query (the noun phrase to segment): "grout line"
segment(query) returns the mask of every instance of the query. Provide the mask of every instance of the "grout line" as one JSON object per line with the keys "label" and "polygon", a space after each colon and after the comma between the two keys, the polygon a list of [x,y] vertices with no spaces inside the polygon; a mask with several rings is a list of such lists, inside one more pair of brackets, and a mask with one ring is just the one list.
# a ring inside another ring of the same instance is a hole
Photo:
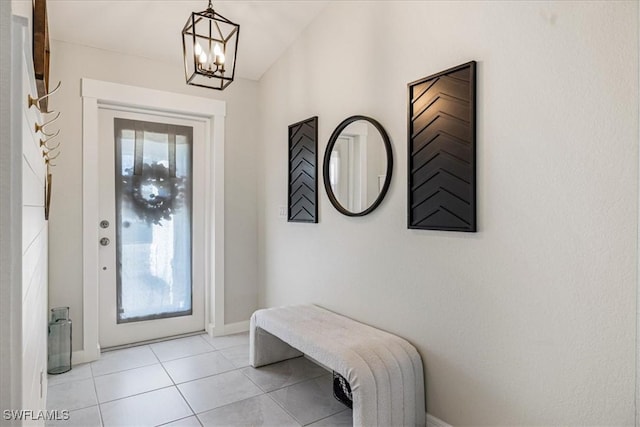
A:
{"label": "grout line", "polygon": [[168,360],[164,362],[160,362],[163,368],[171,380],[176,386],[192,382],[211,377],[225,373],[231,372],[236,370],[243,369],[237,367],[229,360],[222,354],[219,355],[224,358],[223,359],[227,360],[232,367],[233,368],[225,370],[209,375],[207,375],[185,381],[179,382],[174,381],[173,377],[169,373],[164,365],[166,363],[172,362],[174,361],[188,358],[207,354],[212,353],[218,352],[220,351],[212,351],[214,352],[209,352],[197,354],[192,356],[187,356],[177,359]]}
{"label": "grout line", "polygon": [[[291,386],[300,384],[308,381],[317,379],[325,375],[329,375],[331,373],[327,372],[323,373],[309,377],[300,379],[295,382],[287,384],[271,390],[265,390],[248,376],[243,371],[243,374],[257,386],[266,393],[274,392]],[[280,361],[275,363],[281,363]],[[258,367],[253,369],[259,369]],[[287,359],[290,360],[292,359]]]}
{"label": "grout line", "polygon": [[82,410],[96,406],[98,405],[96,404],[91,404],[87,406],[78,407],[73,409],[64,408],[71,412],[78,411],[78,410]]}
{"label": "grout line", "polygon": [[103,402],[99,402],[98,405],[109,404],[113,402],[115,402],[138,396],[149,393],[174,387],[174,386],[170,385],[150,390],[149,390],[121,397]]}
{"label": "grout line", "polygon": [[[216,376],[228,373],[238,370],[242,368],[235,368],[234,366],[234,368],[224,371],[219,372],[214,374],[204,376],[197,378],[175,383],[176,386],[187,384],[193,382],[202,380]],[[173,377],[172,380],[173,382]]]}
{"label": "grout line", "polygon": [[[173,385],[173,386],[187,405],[191,411],[194,416],[197,414],[189,402],[183,394],[172,377],[171,376],[162,362],[160,362],[161,367],[169,378]],[[201,425],[199,418],[198,421]]]}
{"label": "grout line", "polygon": [[103,426],[101,413],[100,412],[99,405],[97,404],[95,405],[91,405],[86,407],[69,410],[69,420],[72,420],[73,416],[73,414],[79,411],[84,410],[95,407],[98,410],[99,414],[100,422],[100,426]]}
{"label": "grout line", "polygon": [[[209,375],[205,375],[204,377],[195,378],[191,380],[184,381],[176,383],[174,382],[176,386],[182,385],[202,380],[220,375],[224,374],[228,374],[230,372],[237,371],[244,368],[239,368],[233,367],[233,368],[226,371],[222,371],[214,374]],[[173,381],[173,378],[171,378],[171,381]],[[171,375],[168,376],[171,377]]]}
{"label": "grout line", "polygon": [[290,412],[285,408],[283,404],[282,404],[277,400],[274,397],[270,396],[271,392],[267,393],[264,394],[270,399],[287,414],[296,422],[301,426],[305,425],[300,421]]}
{"label": "grout line", "polygon": [[247,344],[249,340],[248,332],[239,332],[239,333],[227,335],[212,337],[205,333],[199,335],[206,343],[214,347],[218,350],[222,350],[227,348],[236,347],[240,345],[246,345],[246,344],[236,344],[221,348],[216,347],[214,343],[217,339],[219,341],[224,339],[238,335],[246,335]]}
{"label": "grout line", "polygon": [[226,404],[197,413],[196,412],[196,416],[200,415],[216,410],[229,406],[242,402],[255,398],[265,395],[267,394],[263,392],[263,393],[244,398],[233,402],[227,403]]}
{"label": "grout line", "polygon": [[[113,375],[125,373],[136,369],[140,369],[153,366],[158,365],[164,370],[164,368],[159,360],[157,356],[153,351],[150,346],[146,345],[150,350],[156,359],[156,362],[149,364],[130,368],[100,375],[93,376],[94,384],[95,387],[95,377],[99,378],[104,377],[109,375]],[[165,386],[130,395],[102,402],[97,401],[99,405],[125,399],[127,398],[136,396],[155,391],[170,387],[171,386]],[[172,378],[167,374],[171,382],[173,383]],[[96,398],[97,396],[97,387],[96,389]]]}
{"label": "grout line", "polygon": [[[262,393],[249,397],[198,413],[196,413],[179,388],[178,385],[186,384],[219,375],[235,371],[243,371],[251,365],[238,367],[220,351],[223,350],[247,345],[241,344],[232,346],[221,349],[216,348],[201,335],[202,339],[208,344],[213,347],[212,351],[205,352],[164,361],[160,361],[159,357],[149,344],[142,345],[137,347],[148,346],[157,361],[158,362],[147,365],[139,366],[96,376],[93,369],[93,363],[89,363],[89,367],[94,388],[96,395],[96,400],[98,400],[97,388],[95,379],[104,376],[122,373],[136,369],[152,366],[159,364],[170,379],[172,385],[163,387],[134,394],[105,402],[97,402],[101,425],[104,426],[104,422],[102,414],[102,405],[168,388],[174,387],[183,399],[193,414],[167,423],[170,423],[194,416],[199,424],[203,425],[198,415],[261,396],[265,395],[300,425],[304,425],[270,394],[280,390],[317,379],[331,373],[323,367],[307,359],[318,366],[322,367],[325,372],[306,378],[297,381],[272,390],[266,391],[247,375],[243,373],[243,376],[256,386]],[[187,358],[208,354],[214,352],[220,352],[218,353],[234,367],[231,369],[180,383],[176,383],[167,370],[165,363]],[[330,417],[349,409],[345,407],[344,409],[312,422],[313,423]],[[68,382],[72,383],[89,379],[88,378]],[[86,408],[76,408],[75,410]],[[88,408],[96,405],[92,405],[87,407]]]}
{"label": "grout line", "polygon": [[[205,343],[213,349],[206,351],[198,353],[182,356],[170,359],[164,360],[160,360],[159,356],[157,355],[151,346],[151,344],[147,344],[152,351],[160,363],[168,362],[187,358],[215,352],[220,350],[218,349],[210,343],[208,342],[203,338],[202,338]],[[201,335],[191,335],[194,336],[201,336],[201,338],[203,334],[199,334]],[[167,342],[171,340],[166,340],[168,341],[164,341],[162,342]],[[179,339],[181,338],[177,338],[175,339]]]}
{"label": "grout line", "polygon": [[307,426],[316,423],[334,416],[348,411],[352,411],[352,410],[345,406],[345,408],[335,413],[319,419],[304,425],[305,426]]}
{"label": "grout line", "polygon": [[172,377],[169,373],[166,368],[162,362],[160,362],[160,365],[166,374],[169,378],[173,385],[177,387],[177,385],[173,378]]}
{"label": "grout line", "polygon": [[[189,408],[194,416],[198,414],[196,412],[193,408],[182,392],[177,385],[174,385],[175,388]],[[198,418],[198,422],[200,422],[199,420]]]}
{"label": "grout line", "polygon": [[188,358],[202,355],[212,353],[220,351],[218,350],[213,349],[213,350],[201,352],[202,353],[196,353],[191,355],[181,356],[176,358],[168,359],[163,361],[159,359],[159,358],[156,354],[156,356],[160,362],[160,363],[171,362],[177,360],[185,359]]}
{"label": "grout line", "polygon": [[97,378],[102,377],[109,375],[112,375],[126,372],[131,371],[136,369],[140,369],[146,367],[153,366],[157,364],[161,364],[161,362],[154,362],[154,363],[128,368],[116,371],[97,375],[93,375],[93,378]]}
{"label": "grout line", "polygon": [[303,423],[299,420],[283,406],[280,402],[270,395],[273,392],[296,385],[301,384],[305,382],[309,382],[315,380],[326,374],[324,374],[317,376],[283,387],[279,388],[280,389],[275,389],[265,394],[269,397],[292,417],[303,426],[307,425],[312,424],[321,420],[327,418],[349,409],[349,408],[343,405],[344,409],[334,413],[330,414],[325,417],[312,421],[306,424]]}
{"label": "grout line", "polygon": [[259,384],[243,372],[241,370],[241,372],[245,377],[246,378],[257,387],[265,394],[269,392],[265,390],[259,385]]}
{"label": "grout line", "polygon": [[90,377],[74,379],[75,380],[66,381],[58,383],[51,384],[48,381],[47,388],[48,393],[53,388],[58,388],[58,387],[70,384],[88,380],[93,378],[93,376],[90,376]]}
{"label": "grout line", "polygon": [[154,350],[151,345],[147,344],[146,346],[147,346],[158,362],[158,363],[162,363],[162,362]]}
{"label": "grout line", "polygon": [[[218,348],[213,345],[213,343],[209,342],[205,336],[206,335],[208,338],[208,334],[199,334],[201,335],[198,335],[203,341],[209,345],[215,349],[213,350],[219,350]],[[210,336],[209,339],[211,339]]]}
{"label": "grout line", "polygon": [[104,421],[103,419],[102,412],[98,395],[97,388],[95,381],[95,377],[93,376],[93,372],[91,369],[92,374],[92,378],[91,378],[94,388],[95,395],[99,414],[100,422],[101,426],[104,426]]}
{"label": "grout line", "polygon": [[223,354],[221,350],[218,350],[219,354],[233,366],[235,367],[235,365],[228,357]]}
{"label": "grout line", "polygon": [[196,415],[192,415],[185,417],[181,418],[171,421],[169,421],[166,423],[158,425],[157,427],[161,427],[166,426],[173,423],[188,419],[188,418],[195,417],[198,422],[199,425],[202,426],[202,424]]}

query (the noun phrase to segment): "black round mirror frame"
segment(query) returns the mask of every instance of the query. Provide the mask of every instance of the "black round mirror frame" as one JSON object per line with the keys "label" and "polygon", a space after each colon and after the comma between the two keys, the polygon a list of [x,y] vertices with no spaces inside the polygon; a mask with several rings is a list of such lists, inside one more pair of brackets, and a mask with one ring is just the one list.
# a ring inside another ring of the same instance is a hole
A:
{"label": "black round mirror frame", "polygon": [[[390,185],[393,167],[393,157],[391,145],[388,135],[382,125],[374,119],[366,116],[356,115],[347,118],[338,125],[331,135],[324,155],[323,166],[323,177],[325,189],[332,204],[339,212],[347,216],[363,216],[368,214],[374,210],[380,205],[386,194]],[[383,187],[375,201],[366,209],[360,212],[352,212],[343,207],[337,199],[331,188],[329,172],[330,166],[330,157],[337,140],[342,131],[350,124],[359,120],[363,120],[369,122],[377,129],[381,136],[385,147],[387,164],[387,170]]]}

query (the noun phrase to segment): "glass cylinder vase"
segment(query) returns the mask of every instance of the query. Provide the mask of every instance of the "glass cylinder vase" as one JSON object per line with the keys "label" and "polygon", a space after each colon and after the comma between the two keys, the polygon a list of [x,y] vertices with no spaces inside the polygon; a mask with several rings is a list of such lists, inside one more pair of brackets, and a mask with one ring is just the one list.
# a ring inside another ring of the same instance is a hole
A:
{"label": "glass cylinder vase", "polygon": [[72,344],[71,340],[72,324],[69,314],[69,307],[59,307],[51,309],[51,317],[48,329],[48,367],[47,372],[50,374],[60,374],[71,370],[71,364]]}

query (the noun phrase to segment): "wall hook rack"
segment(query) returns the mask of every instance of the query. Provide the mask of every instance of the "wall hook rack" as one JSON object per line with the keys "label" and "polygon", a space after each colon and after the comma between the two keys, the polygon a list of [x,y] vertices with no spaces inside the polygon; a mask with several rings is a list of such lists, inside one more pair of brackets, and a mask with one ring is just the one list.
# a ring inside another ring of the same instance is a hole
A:
{"label": "wall hook rack", "polygon": [[47,150],[48,150],[48,152],[55,150],[59,148],[61,143],[59,141],[54,147],[50,147],[45,143],[49,140],[45,141],[42,141],[41,139],[40,143],[41,142],[40,146]]}
{"label": "wall hook rack", "polygon": [[58,136],[60,132],[60,130],[59,130],[53,134],[50,135],[42,133],[48,138],[44,139],[40,139],[40,147],[44,147],[47,148],[46,144],[51,140]]}
{"label": "wall hook rack", "polygon": [[35,132],[42,132],[43,135],[48,136],[52,136],[44,132],[43,128],[48,125],[54,122],[59,118],[61,113],[59,111],[56,116],[52,119],[42,124],[35,123],[34,128],[35,126]]}
{"label": "wall hook rack", "polygon": [[40,100],[41,101],[47,98],[57,92],[61,86],[61,82],[59,82],[55,89],[52,91],[38,98],[33,98],[29,93],[28,98],[28,108],[30,108],[35,105],[38,110],[41,110],[40,104]]}
{"label": "wall hook rack", "polygon": [[49,158],[50,151],[43,151],[42,156],[47,160],[52,161],[50,160],[55,160],[60,154],[60,152],[57,152],[54,156],[50,157]]}

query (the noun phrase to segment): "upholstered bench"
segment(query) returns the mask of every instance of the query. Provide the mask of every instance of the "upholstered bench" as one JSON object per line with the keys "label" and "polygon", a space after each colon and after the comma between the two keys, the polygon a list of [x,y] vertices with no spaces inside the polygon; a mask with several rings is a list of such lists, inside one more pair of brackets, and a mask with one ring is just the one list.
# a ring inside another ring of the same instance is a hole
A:
{"label": "upholstered bench", "polygon": [[252,315],[250,330],[250,362],[253,368],[300,356],[304,354],[342,375],[350,384],[353,402],[353,426],[425,426],[425,407],[423,369],[420,355],[410,343],[399,337],[313,305],[299,305],[259,310]]}

